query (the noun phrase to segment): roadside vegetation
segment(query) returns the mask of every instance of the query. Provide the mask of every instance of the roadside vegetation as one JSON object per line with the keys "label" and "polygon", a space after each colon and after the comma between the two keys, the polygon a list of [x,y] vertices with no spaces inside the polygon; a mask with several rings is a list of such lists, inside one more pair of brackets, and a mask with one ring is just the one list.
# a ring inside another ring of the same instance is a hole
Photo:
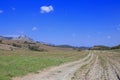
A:
{"label": "roadside vegetation", "polygon": [[0,50],[0,80],[9,80],[13,77],[17,76],[21,76],[32,72],[37,73],[38,71],[48,67],[58,65],[66,62],[73,61],[84,57],[88,54],[85,52],[81,52],[83,51],[79,52],[74,50],[66,51],[60,51],[62,50],[47,52],[40,52],[36,51],[24,50],[18,50],[10,51],[4,50]]}

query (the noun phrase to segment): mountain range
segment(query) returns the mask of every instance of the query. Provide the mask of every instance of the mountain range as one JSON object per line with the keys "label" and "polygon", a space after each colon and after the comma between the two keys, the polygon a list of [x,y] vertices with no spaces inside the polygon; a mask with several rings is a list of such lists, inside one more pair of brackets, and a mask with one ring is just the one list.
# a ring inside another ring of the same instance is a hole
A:
{"label": "mountain range", "polygon": [[33,42],[34,40],[25,35],[20,35],[17,37],[10,37],[0,36],[0,40],[20,40],[24,41]]}
{"label": "mountain range", "polygon": [[41,42],[37,42],[35,41],[31,38],[25,35],[21,35],[17,37],[10,37],[0,36],[0,49],[10,50],[21,49],[27,49],[39,51],[45,51],[50,50],[54,48],[60,49],[60,48],[64,49],[68,49],[83,50],[105,50],[116,49],[120,49],[120,45],[115,46],[111,47],[106,46],[102,45],[98,45],[91,47],[83,47],[85,46],[81,47],[77,47],[69,45],[59,45],[49,44]]}

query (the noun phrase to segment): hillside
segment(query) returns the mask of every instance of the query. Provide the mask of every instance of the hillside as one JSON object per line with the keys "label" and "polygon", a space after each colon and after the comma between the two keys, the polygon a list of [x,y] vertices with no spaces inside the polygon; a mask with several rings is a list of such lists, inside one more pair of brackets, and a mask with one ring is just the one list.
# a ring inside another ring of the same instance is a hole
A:
{"label": "hillside", "polygon": [[38,42],[37,40],[37,42],[25,35],[21,35],[17,37],[8,37],[0,36],[0,49],[5,50],[9,50],[24,49],[28,49],[38,51],[44,51],[59,50],[70,50],[74,49],[79,51],[84,50],[90,50],[88,49],[93,50],[105,50],[116,49],[120,49],[120,45],[115,46],[111,47],[106,46],[102,45],[96,45],[92,47],[77,47],[69,45],[59,45],[49,44],[41,42]]}
{"label": "hillside", "polygon": [[22,49],[29,50],[27,49],[34,51],[49,51],[64,50],[72,50],[72,48],[66,47],[68,48],[60,47],[52,46],[46,43],[38,42],[37,42],[30,38],[25,35],[21,35],[17,37],[8,37],[0,36],[0,49],[3,50],[17,50]]}
{"label": "hillside", "polygon": [[[119,45],[111,48],[112,47],[103,46],[99,45],[91,47],[93,48],[85,47],[77,47],[66,45],[59,45],[61,46],[52,45],[41,42],[37,42],[30,38],[26,36],[20,36],[16,38],[10,37],[1,37],[0,42],[0,62],[1,66],[0,71],[0,80],[36,80],[83,80],[111,80],[119,80],[120,72],[119,61],[120,51],[118,48],[120,47]],[[116,50],[109,50],[111,49],[118,49]],[[90,50],[85,50],[87,49],[92,49]]]}
{"label": "hillside", "polygon": [[95,45],[97,46],[93,46],[93,47],[89,49],[92,50],[109,50],[110,48],[111,47],[100,45]]}
{"label": "hillside", "polygon": [[120,45],[118,45],[111,48],[112,49],[120,49]]}

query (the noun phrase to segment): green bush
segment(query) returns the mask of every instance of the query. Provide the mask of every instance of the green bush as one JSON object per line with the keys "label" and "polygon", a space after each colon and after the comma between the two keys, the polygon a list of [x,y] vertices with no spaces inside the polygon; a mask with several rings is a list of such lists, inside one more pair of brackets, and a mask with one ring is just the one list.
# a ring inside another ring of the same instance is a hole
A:
{"label": "green bush", "polygon": [[116,46],[115,46],[110,49],[120,49],[120,45]]}
{"label": "green bush", "polygon": [[21,45],[20,45],[13,43],[12,46],[21,48]]}
{"label": "green bush", "polygon": [[34,44],[36,43],[32,42],[24,41],[24,44]]}
{"label": "green bush", "polygon": [[78,51],[83,51],[80,49],[78,49]]}
{"label": "green bush", "polygon": [[45,51],[47,50],[43,49],[40,49],[39,46],[33,46],[29,45],[28,48],[33,51],[42,51],[40,52]]}
{"label": "green bush", "polygon": [[0,43],[2,43],[2,40],[0,40]]}

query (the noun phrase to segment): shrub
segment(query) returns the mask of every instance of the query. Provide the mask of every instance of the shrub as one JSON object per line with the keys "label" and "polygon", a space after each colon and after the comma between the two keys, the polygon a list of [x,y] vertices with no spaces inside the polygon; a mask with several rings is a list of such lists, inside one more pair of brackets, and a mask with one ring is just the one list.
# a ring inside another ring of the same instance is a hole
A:
{"label": "shrub", "polygon": [[78,49],[78,51],[83,51],[80,49]]}
{"label": "shrub", "polygon": [[24,41],[24,44],[34,44],[36,43],[32,42]]}
{"label": "shrub", "polygon": [[41,51],[42,52],[47,50],[44,49],[40,49],[39,46],[34,46],[28,45],[28,48],[33,51]]}
{"label": "shrub", "polygon": [[0,40],[0,43],[2,43],[2,40]]}
{"label": "shrub", "polygon": [[29,42],[25,41],[24,40],[24,44],[29,44]]}
{"label": "shrub", "polygon": [[21,45],[20,45],[13,43],[12,46],[21,48]]}
{"label": "shrub", "polygon": [[120,49],[120,45],[116,46],[115,46],[110,49]]}

